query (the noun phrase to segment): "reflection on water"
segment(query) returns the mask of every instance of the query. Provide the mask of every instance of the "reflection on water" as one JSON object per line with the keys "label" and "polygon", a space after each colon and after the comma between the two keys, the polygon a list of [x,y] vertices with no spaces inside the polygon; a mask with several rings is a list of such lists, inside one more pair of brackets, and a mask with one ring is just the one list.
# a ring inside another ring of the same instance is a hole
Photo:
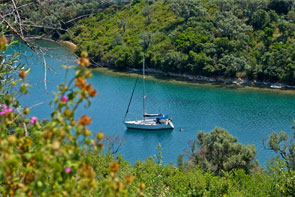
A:
{"label": "reflection on water", "polygon": [[153,136],[160,138],[165,138],[169,136],[174,130],[172,129],[155,130],[147,130],[131,129],[126,129],[124,135],[129,136],[129,135],[134,137],[138,136],[142,136],[146,135]]}
{"label": "reflection on water", "polygon": [[[163,147],[166,146],[166,142],[173,141],[173,135],[171,135],[175,132],[173,129],[163,130],[144,130],[130,129],[126,129],[122,137],[127,140],[124,142],[127,143],[122,153],[127,159],[127,157],[132,155],[136,155],[141,157],[141,161],[151,156],[154,156],[158,151],[156,146],[160,143],[163,149],[162,148],[162,152],[165,156],[169,151],[169,149]],[[136,160],[130,160],[133,162]],[[126,148],[128,145],[128,149]]]}

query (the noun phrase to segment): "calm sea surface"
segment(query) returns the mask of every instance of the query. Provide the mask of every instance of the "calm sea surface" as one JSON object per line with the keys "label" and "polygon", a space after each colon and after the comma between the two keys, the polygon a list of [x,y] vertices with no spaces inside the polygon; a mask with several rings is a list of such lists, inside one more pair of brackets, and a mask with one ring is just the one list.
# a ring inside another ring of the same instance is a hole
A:
{"label": "calm sea surface", "polygon": [[[291,127],[295,118],[295,95],[240,89],[219,88],[200,86],[175,84],[163,81],[151,80],[146,80],[147,103],[146,107],[148,113],[167,113],[172,117],[176,128],[172,131],[151,131],[127,130],[122,122],[129,100],[135,80],[134,77],[106,74],[99,72],[95,72],[91,81],[100,95],[93,99],[91,107],[87,109],[79,108],[79,115],[86,113],[94,119],[90,129],[95,133],[101,130],[108,136],[119,136],[125,141],[119,152],[128,161],[132,162],[145,159],[156,154],[156,147],[159,142],[163,146],[163,161],[176,163],[177,156],[183,152],[187,146],[187,142],[194,139],[198,131],[202,130],[209,133],[216,126],[222,127],[230,131],[233,136],[237,137],[239,142],[245,144],[254,144],[258,151],[257,158],[262,166],[274,154],[264,150],[262,142],[271,132],[283,130],[292,133]],[[57,84],[64,81],[65,72],[60,66],[66,64],[72,66],[77,59],[67,47],[55,43],[44,41],[38,41],[39,45],[47,49],[46,61],[50,68],[47,72],[48,87],[49,95],[44,88],[44,67],[42,63],[42,58],[20,44],[11,49],[22,53],[21,61],[33,70],[28,76],[28,81],[31,85],[30,94],[21,98],[22,106],[30,106],[42,102],[46,102],[34,108],[31,114],[43,118],[48,118],[51,111],[48,102],[55,96],[51,93],[56,91]],[[130,110],[129,119],[141,118],[142,110],[142,83],[139,81]],[[73,76],[74,70],[69,74]],[[183,131],[179,132],[180,127]]]}

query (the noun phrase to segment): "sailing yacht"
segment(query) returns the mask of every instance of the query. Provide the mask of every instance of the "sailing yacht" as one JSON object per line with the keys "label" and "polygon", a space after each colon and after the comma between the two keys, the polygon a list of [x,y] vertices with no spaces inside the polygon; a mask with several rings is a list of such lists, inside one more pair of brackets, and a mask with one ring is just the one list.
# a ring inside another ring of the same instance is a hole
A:
{"label": "sailing yacht", "polygon": [[174,124],[173,126],[172,119],[168,117],[170,116],[161,113],[155,114],[150,114],[146,113],[145,108],[145,101],[146,97],[145,92],[145,59],[143,59],[143,79],[142,77],[143,83],[143,119],[141,120],[126,121],[126,117],[129,111],[129,109],[137,82],[138,78],[137,79],[133,89],[132,93],[123,122],[128,129],[136,129],[151,130],[170,129],[174,129]]}

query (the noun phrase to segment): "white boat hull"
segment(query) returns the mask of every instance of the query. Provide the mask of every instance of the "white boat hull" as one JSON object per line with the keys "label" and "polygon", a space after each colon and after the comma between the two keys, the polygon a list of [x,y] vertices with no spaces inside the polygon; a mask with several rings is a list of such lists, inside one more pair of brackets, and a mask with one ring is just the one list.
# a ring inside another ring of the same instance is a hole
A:
{"label": "white boat hull", "polygon": [[153,130],[170,129],[174,129],[174,126],[172,122],[168,120],[166,124],[160,124],[155,122],[157,121],[143,120],[138,120],[136,121],[126,121],[124,122],[125,126],[129,129],[136,129],[149,130]]}

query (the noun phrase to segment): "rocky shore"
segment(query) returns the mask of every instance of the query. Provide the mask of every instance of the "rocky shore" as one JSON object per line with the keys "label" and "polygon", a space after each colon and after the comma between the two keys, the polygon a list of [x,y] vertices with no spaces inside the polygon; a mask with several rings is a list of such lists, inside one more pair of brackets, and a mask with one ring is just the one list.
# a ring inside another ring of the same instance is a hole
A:
{"label": "rocky shore", "polygon": [[51,37],[47,36],[38,36],[32,35],[29,35],[25,36],[27,39],[32,40],[45,40],[53,42],[56,42],[64,44],[68,46],[73,50],[75,50],[77,47],[77,45],[70,41],[64,40],[55,39]]}
{"label": "rocky shore", "polygon": [[[273,83],[265,81],[263,82],[258,81],[254,80],[250,80],[246,78],[242,79],[243,78],[226,78],[221,76],[217,77],[208,77],[200,75],[195,76],[186,74],[180,74],[168,72],[165,72],[154,69],[146,69],[147,75],[148,73],[153,74],[162,75],[168,77],[179,78],[191,81],[202,82],[214,83],[230,85],[247,86],[276,89],[291,89],[291,90],[295,89],[295,86],[288,85],[280,83]],[[140,72],[140,69],[131,68],[127,71],[134,72]]]}

